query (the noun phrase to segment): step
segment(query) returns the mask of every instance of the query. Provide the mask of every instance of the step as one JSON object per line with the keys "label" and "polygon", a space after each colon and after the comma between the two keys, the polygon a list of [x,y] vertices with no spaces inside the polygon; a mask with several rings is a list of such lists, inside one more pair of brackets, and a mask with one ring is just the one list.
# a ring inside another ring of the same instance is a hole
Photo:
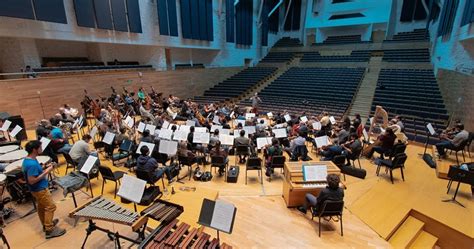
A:
{"label": "step", "polygon": [[409,248],[412,249],[430,249],[434,248],[438,240],[438,238],[427,232],[423,231],[421,231],[421,232],[414,241]]}
{"label": "step", "polygon": [[408,217],[403,223],[390,238],[389,241],[393,248],[406,248],[410,246],[414,242],[417,237],[422,231],[424,224],[423,222],[409,215]]}

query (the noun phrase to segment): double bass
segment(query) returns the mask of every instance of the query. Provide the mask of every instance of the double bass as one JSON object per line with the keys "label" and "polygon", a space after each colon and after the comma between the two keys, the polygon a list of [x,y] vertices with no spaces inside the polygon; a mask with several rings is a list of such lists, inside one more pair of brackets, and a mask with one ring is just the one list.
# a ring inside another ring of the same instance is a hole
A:
{"label": "double bass", "polygon": [[95,118],[98,118],[100,115],[101,109],[98,103],[93,99],[88,96],[88,93],[86,89],[84,89],[85,97],[89,102],[90,104],[90,108],[92,113]]}

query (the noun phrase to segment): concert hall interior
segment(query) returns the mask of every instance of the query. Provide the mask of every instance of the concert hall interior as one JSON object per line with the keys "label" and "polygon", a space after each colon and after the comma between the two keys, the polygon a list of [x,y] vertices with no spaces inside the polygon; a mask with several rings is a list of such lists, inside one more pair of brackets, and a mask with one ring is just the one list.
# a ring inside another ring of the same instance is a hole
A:
{"label": "concert hall interior", "polygon": [[474,0],[0,0],[0,248],[406,248],[423,249],[474,248],[474,145]]}

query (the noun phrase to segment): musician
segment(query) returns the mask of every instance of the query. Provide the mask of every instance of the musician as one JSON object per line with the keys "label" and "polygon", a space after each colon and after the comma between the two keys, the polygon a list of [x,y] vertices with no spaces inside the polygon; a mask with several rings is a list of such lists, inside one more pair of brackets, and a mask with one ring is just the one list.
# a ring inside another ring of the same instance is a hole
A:
{"label": "musician", "polygon": [[119,134],[115,137],[115,141],[117,145],[123,144],[121,143],[125,140],[130,140],[130,137],[127,133],[127,129],[125,127],[121,127],[119,130]]}
{"label": "musician", "polygon": [[48,186],[49,184],[47,178],[48,174],[53,170],[53,165],[49,165],[44,171],[42,167],[35,158],[42,153],[41,142],[37,140],[27,142],[25,149],[29,155],[24,160],[22,166],[22,170],[29,189],[37,203],[37,209],[39,218],[42,224],[46,239],[62,236],[66,233],[66,230],[56,226],[58,219],[54,219],[54,211],[56,210],[56,206],[49,191]]}
{"label": "musician", "polygon": [[59,107],[59,113],[57,115],[60,121],[64,123],[74,123],[75,121],[73,117],[70,114],[66,113],[65,108],[61,107],[60,109]]}
{"label": "musician", "polygon": [[[378,125],[385,129],[388,125],[388,113],[381,107],[383,106],[376,106],[375,112],[374,114],[373,121],[371,124],[369,131],[369,133],[373,131],[373,128],[377,125]],[[382,121],[382,122],[383,123],[379,124],[380,120],[379,122],[380,118]]]}
{"label": "musician", "polygon": [[[70,150],[72,146],[69,144],[68,140],[65,136],[62,129],[58,127],[53,127],[50,134],[51,138],[52,138],[51,145],[56,152],[59,153],[68,153]],[[60,127],[65,128],[65,124]]]}
{"label": "musician", "polygon": [[321,191],[317,197],[310,193],[306,194],[305,202],[303,206],[298,207],[298,210],[306,215],[308,208],[313,207],[316,211],[320,211],[323,205],[326,200],[337,201],[341,201],[344,197],[344,193],[343,188],[339,187],[340,179],[338,175],[332,174],[328,174],[326,178],[327,182],[327,186]]}
{"label": "musician", "polygon": [[[247,146],[248,148],[249,154],[250,152],[250,141],[249,139],[245,137],[245,130],[241,129],[239,135],[240,133],[240,136],[234,139],[234,147],[237,148],[237,146]],[[241,163],[241,164],[246,162],[246,155],[239,155],[239,163]]]}
{"label": "musician", "polygon": [[378,152],[380,154],[380,158],[382,159],[384,158],[384,154],[388,152],[393,148],[394,144],[395,141],[397,137],[396,136],[391,128],[387,128],[384,134],[383,134],[378,137],[378,141],[374,142],[379,144],[381,144],[380,145],[372,147],[372,148],[367,155],[367,158],[372,158],[374,152]]}
{"label": "musician", "polygon": [[88,157],[90,155],[94,155],[92,156],[98,157],[98,155],[96,151],[91,151],[89,145],[90,142],[92,138],[89,134],[85,134],[82,138],[82,140],[78,140],[77,143],[76,141],[69,152],[70,157],[77,163],[79,163],[80,159],[84,157]]}
{"label": "musician", "polygon": [[266,173],[265,171],[266,176],[270,177],[273,174],[274,170],[274,169],[270,167],[272,159],[275,156],[282,156],[283,154],[283,148],[280,144],[278,139],[274,138],[272,140],[272,145],[270,146],[268,145],[265,147],[266,151],[266,156],[265,160],[266,166]]}
{"label": "musician", "polygon": [[258,107],[259,105],[262,101],[258,95],[258,93],[255,93],[255,95],[249,99],[252,101],[252,112],[256,114],[258,114]]}
{"label": "musician", "polygon": [[225,150],[221,149],[221,142],[219,141],[217,141],[213,149],[211,150],[210,155],[212,157],[223,157],[224,159],[225,164],[224,165],[219,165],[219,169],[218,171],[220,176],[222,176],[224,174],[225,170],[225,165],[226,163],[227,164],[229,160],[228,158],[228,154]]}
{"label": "musician", "polygon": [[462,124],[457,124],[455,128],[456,135],[451,139],[446,135],[444,135],[440,138],[444,140],[436,144],[436,147],[440,158],[446,158],[446,153],[445,149],[453,149],[459,147],[464,141],[468,140],[469,136],[469,133],[464,129],[464,125]]}
{"label": "musician", "polygon": [[346,156],[347,162],[346,166],[350,166],[350,159],[353,159],[355,154],[361,151],[362,149],[362,144],[357,134],[355,133],[351,133],[349,141],[341,145],[343,149],[341,153],[342,155]]}
{"label": "musician", "polygon": [[356,129],[358,129],[361,124],[361,117],[359,113],[357,113],[352,121],[352,126]]}
{"label": "musician", "polygon": [[139,101],[144,101],[145,99],[145,95],[144,91],[142,87],[140,87],[137,94]]}
{"label": "musician", "polygon": [[150,131],[148,130],[144,130],[142,134],[142,136],[140,140],[142,142],[153,143],[154,141],[153,137],[150,135]]}
{"label": "musician", "polygon": [[168,184],[172,183],[174,180],[171,175],[170,170],[170,168],[166,166],[162,167],[158,167],[158,162],[152,157],[148,156],[150,151],[148,147],[143,145],[140,149],[141,155],[138,157],[137,162],[136,170],[144,171],[153,173],[154,179],[152,179],[153,183],[159,179],[165,174],[168,180]]}
{"label": "musician", "polygon": [[396,120],[396,124],[400,127],[400,132],[404,132],[404,124],[401,116],[398,115],[393,118]]}

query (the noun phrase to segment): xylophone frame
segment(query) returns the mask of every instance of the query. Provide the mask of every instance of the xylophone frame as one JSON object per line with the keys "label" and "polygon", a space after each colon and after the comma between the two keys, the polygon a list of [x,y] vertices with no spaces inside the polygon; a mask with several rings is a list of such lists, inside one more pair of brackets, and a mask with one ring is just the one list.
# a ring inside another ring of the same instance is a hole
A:
{"label": "xylophone frame", "polygon": [[86,236],[82,244],[81,249],[84,249],[84,247],[87,241],[89,236],[93,231],[98,230],[103,232],[106,233],[110,240],[113,240],[116,248],[120,249],[121,247],[120,243],[120,239],[124,239],[131,242],[136,244],[140,244],[145,238],[146,222],[143,227],[144,228],[141,228],[136,231],[134,231],[138,233],[138,239],[134,239],[121,235],[117,232],[114,232],[107,229],[102,228],[96,225],[96,223],[91,219],[89,219],[89,225],[86,229]]}

